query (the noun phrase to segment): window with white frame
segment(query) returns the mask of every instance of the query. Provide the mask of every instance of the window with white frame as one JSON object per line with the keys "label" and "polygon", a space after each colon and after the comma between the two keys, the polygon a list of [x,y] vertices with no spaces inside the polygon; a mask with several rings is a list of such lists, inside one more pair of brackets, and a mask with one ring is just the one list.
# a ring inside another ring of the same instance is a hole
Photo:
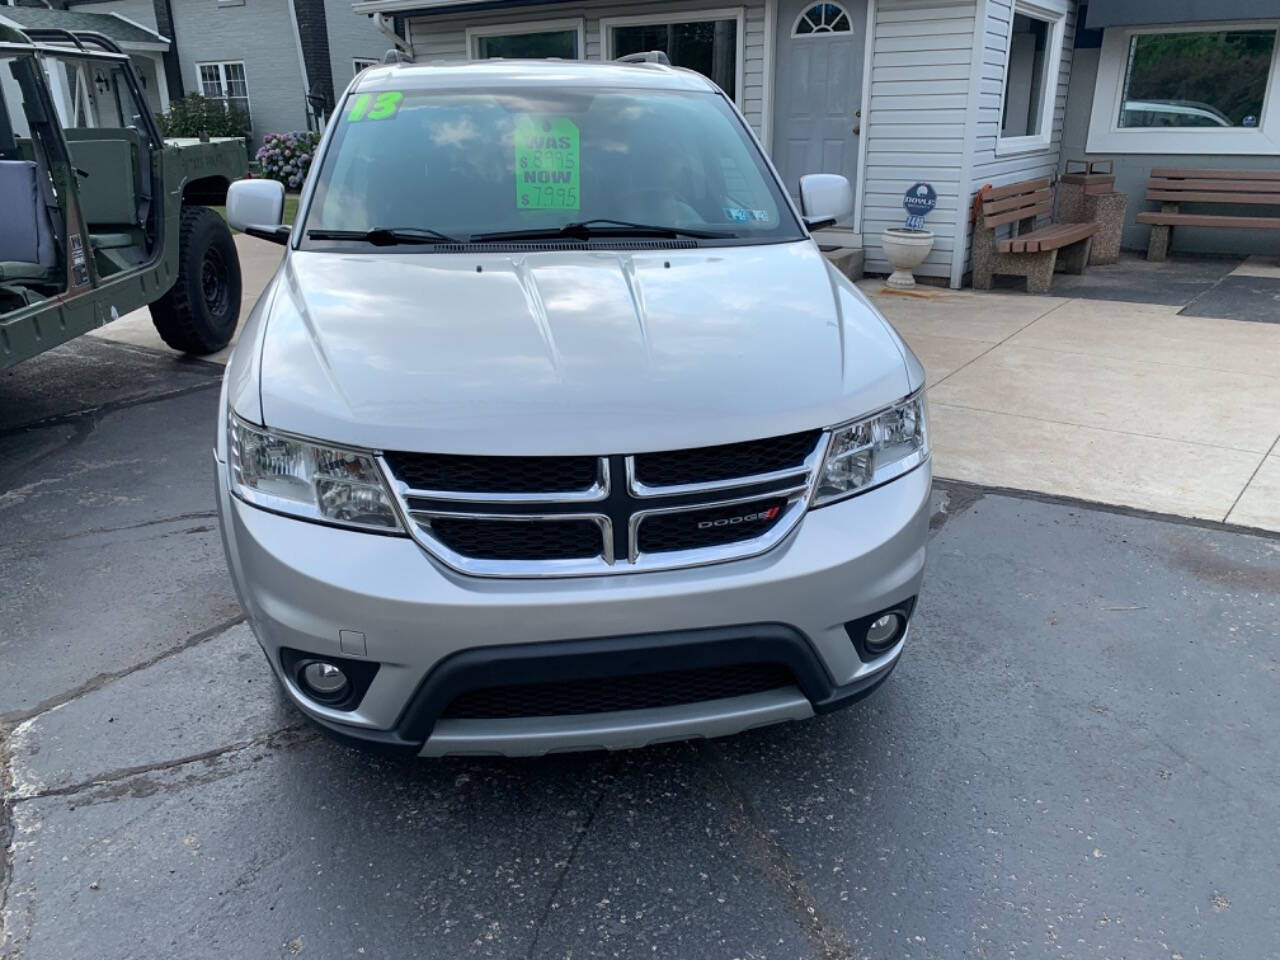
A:
{"label": "window with white frame", "polygon": [[743,13],[741,8],[694,12],[687,15],[630,17],[601,20],[601,30],[607,59],[615,59],[624,55],[657,50],[666,54],[672,65],[692,69],[711,79],[732,99],[737,99],[741,84],[743,52]]}
{"label": "window with white frame", "polygon": [[1280,144],[1280,113],[1275,86],[1280,55],[1280,38],[1276,23],[1237,23],[1170,28],[1108,28],[1104,36],[1090,126],[1088,148],[1120,152],[1274,154]]}
{"label": "window with white frame", "polygon": [[354,74],[357,76],[365,70],[377,65],[379,61],[375,59],[365,58],[353,58],[353,64]]}
{"label": "window with white frame", "polygon": [[575,60],[584,58],[585,35],[583,21],[579,19],[543,21],[519,24],[506,23],[499,25],[467,28],[467,40],[470,57],[474,60],[498,58],[517,59],[540,59],[555,58]]}
{"label": "window with white frame", "polygon": [[1020,2],[1015,4],[1009,35],[1001,107],[1000,130],[996,152],[1005,153],[1049,148],[1051,136],[1065,12]]}
{"label": "window with white frame", "polygon": [[198,68],[202,95],[206,98],[220,103],[226,108],[241,112],[249,123],[250,107],[244,62],[199,63]]}
{"label": "window with white frame", "polygon": [[847,33],[852,31],[851,18],[843,7],[834,3],[823,2],[816,4],[800,13],[793,25],[792,37],[816,36],[833,33]]}

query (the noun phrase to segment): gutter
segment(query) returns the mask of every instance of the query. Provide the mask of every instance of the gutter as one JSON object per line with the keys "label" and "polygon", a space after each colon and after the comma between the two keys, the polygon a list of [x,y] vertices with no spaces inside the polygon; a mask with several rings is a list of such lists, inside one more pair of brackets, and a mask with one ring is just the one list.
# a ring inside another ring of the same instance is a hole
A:
{"label": "gutter", "polygon": [[[490,2],[490,0],[355,0],[351,7],[358,13],[372,13],[428,10],[446,8],[457,8]],[[549,3],[554,0],[545,0]],[[511,4],[515,6],[523,4]]]}

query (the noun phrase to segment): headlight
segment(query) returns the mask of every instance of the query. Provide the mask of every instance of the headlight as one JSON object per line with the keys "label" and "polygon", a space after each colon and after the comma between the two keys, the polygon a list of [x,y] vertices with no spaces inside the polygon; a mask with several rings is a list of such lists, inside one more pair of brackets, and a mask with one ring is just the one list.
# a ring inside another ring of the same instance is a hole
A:
{"label": "headlight", "polygon": [[919,465],[928,457],[927,416],[924,395],[922,391],[883,412],[833,430],[824,463],[819,473],[812,506],[821,506],[853,495],[897,477]]}
{"label": "headlight", "polygon": [[402,529],[376,464],[369,455],[320,445],[274,434],[229,415],[228,464],[232,492],[250,504],[310,520],[358,528],[390,531]]}

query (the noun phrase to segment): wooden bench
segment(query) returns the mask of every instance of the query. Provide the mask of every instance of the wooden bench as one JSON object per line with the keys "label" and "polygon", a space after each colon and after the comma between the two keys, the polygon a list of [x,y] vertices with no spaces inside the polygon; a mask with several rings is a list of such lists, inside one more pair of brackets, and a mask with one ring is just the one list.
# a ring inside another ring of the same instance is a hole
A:
{"label": "wooden bench", "polygon": [[1181,204],[1260,205],[1280,207],[1280,171],[1195,169],[1183,170],[1161,168],[1152,170],[1145,199],[1160,202],[1161,210],[1138,213],[1136,223],[1152,225],[1146,259],[1153,261],[1166,261],[1174,226],[1186,226],[1217,228],[1280,229],[1280,216],[1182,213]]}
{"label": "wooden bench", "polygon": [[[991,289],[994,275],[1025,276],[1028,293],[1048,293],[1055,268],[1077,274],[1082,272],[1089,259],[1092,238],[1098,229],[1095,223],[1052,223],[1036,228],[1036,219],[1053,213],[1054,191],[1049,177],[985,189],[976,204],[972,264],[973,287],[977,289]],[[1016,233],[1004,238],[997,238],[997,227],[1017,223]]]}

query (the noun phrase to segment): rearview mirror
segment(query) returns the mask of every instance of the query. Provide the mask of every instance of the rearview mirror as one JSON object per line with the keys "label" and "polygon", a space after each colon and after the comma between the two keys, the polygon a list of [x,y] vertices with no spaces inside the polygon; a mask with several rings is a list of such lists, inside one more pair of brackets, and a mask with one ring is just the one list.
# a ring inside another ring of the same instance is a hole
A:
{"label": "rearview mirror", "polygon": [[278,181],[262,179],[245,179],[233,182],[228,190],[226,209],[228,221],[233,228],[253,236],[284,244],[290,235],[288,228],[282,226],[285,194],[284,185]]}
{"label": "rearview mirror", "polygon": [[853,194],[851,185],[846,177],[833,174],[811,174],[800,177],[800,189],[801,211],[806,225],[811,231],[831,226],[851,213],[853,206]]}

